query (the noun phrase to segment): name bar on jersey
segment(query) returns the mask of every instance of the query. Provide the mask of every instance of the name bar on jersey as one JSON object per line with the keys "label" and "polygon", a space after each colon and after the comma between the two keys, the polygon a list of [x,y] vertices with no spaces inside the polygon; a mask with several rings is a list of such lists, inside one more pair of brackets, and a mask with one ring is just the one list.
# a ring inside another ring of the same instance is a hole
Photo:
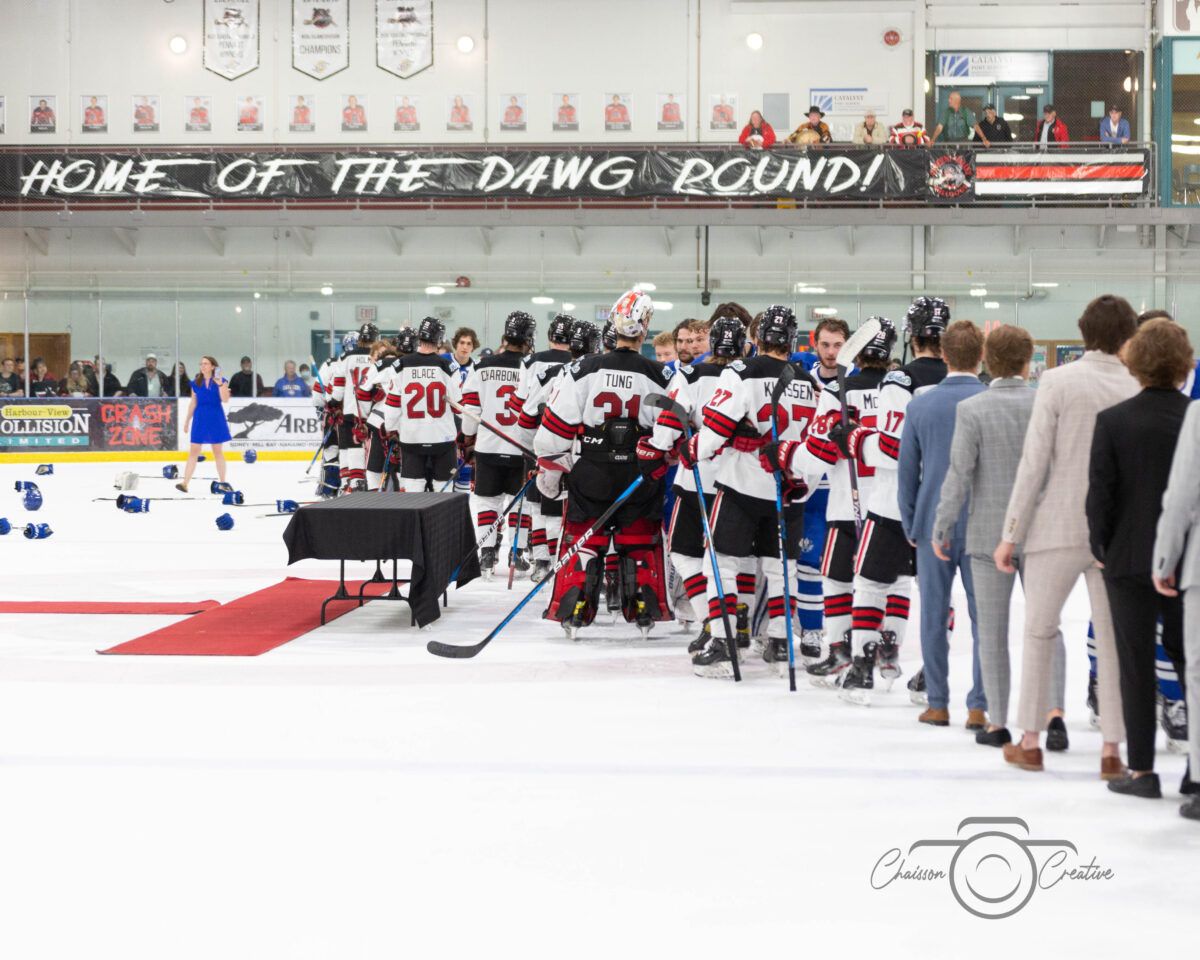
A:
{"label": "name bar on jersey", "polygon": [[553,199],[592,198],[796,199],[850,203],[906,202],[965,203],[1002,191],[1006,199],[1076,194],[1098,202],[1110,197],[1145,196],[1150,188],[1148,151],[1138,148],[1113,152],[1076,147],[1047,165],[1045,153],[1022,149],[1000,152],[940,147],[879,149],[835,146],[755,152],[738,147],[505,149],[481,150],[460,149],[250,150],[124,149],[92,151],[41,149],[0,153],[0,203],[39,200],[72,201],[125,199],[142,201],[201,200],[382,200],[442,198]]}

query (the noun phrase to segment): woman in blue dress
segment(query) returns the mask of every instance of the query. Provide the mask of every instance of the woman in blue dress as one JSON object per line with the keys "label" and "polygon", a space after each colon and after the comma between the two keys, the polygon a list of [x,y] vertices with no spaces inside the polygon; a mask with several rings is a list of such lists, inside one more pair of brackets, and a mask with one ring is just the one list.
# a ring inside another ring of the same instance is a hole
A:
{"label": "woman in blue dress", "polygon": [[230,440],[231,436],[222,404],[230,399],[229,381],[219,376],[217,361],[212,356],[204,356],[200,362],[200,372],[192,383],[192,395],[184,427],[185,432],[190,429],[190,450],[183,480],[176,485],[177,489],[187,493],[189,482],[193,474],[203,445],[210,445],[220,482],[226,481],[226,466],[222,444]]}

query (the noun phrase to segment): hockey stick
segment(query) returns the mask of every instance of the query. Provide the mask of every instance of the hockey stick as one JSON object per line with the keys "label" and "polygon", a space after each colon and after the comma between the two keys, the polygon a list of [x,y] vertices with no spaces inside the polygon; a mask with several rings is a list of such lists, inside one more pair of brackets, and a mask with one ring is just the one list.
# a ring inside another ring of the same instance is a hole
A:
{"label": "hockey stick", "polygon": [[479,544],[491,537],[499,528],[512,507],[524,498],[529,488],[536,480],[536,474],[528,478],[526,482],[504,509],[498,513],[496,520],[486,528],[482,535],[477,536],[475,545],[467,552],[455,567],[449,579],[447,586],[455,582],[461,568],[471,555],[479,550]]}
{"label": "hockey stick", "polygon": [[524,499],[522,498],[518,504],[517,520],[512,539],[512,545],[510,551],[507,589],[511,591],[515,575],[517,551],[523,518]]}
{"label": "hockey stick", "polygon": [[526,457],[537,462],[548,469],[566,472],[566,468],[538,457],[534,450],[516,440],[496,426],[452,399],[448,399],[449,406],[453,409],[507,442],[514,447],[520,450]]}
{"label": "hockey stick", "polygon": [[[725,593],[713,544],[706,499],[698,463],[694,464],[692,471],[699,503],[706,550],[710,557],[714,581],[716,585],[725,633],[729,648],[735,682],[740,682],[741,677],[735,631],[732,629],[725,601]],[[678,402],[663,394],[655,394],[645,398],[645,404],[670,412],[677,418],[683,429],[685,442],[690,441],[692,434],[689,415]]]}
{"label": "hockey stick", "polygon": [[457,646],[430,640],[426,650],[437,656],[451,658],[470,658],[475,656],[495,638],[516,616],[545,584],[553,581],[557,573],[576,556],[595,531],[603,529],[606,523],[643,482],[644,478],[640,473],[598,519],[565,550],[560,550],[560,557],[546,577],[537,583],[505,618],[479,643],[467,646]]}
{"label": "hockey stick", "polygon": [[[873,317],[865,321],[851,337],[841,346],[837,359],[837,379],[840,398],[843,430],[850,421],[848,401],[846,393],[846,373],[863,348],[879,333],[881,326],[879,320]],[[863,519],[860,498],[857,467],[854,458],[847,457],[852,501],[856,526],[857,537],[861,538]]]}
{"label": "hockey stick", "polygon": [[[782,569],[785,619],[788,659],[789,690],[794,693],[796,689],[795,675],[793,619],[787,550],[786,523],[783,504],[783,486],[782,471],[775,470],[776,506],[779,531],[779,551]],[[772,442],[777,444],[779,439],[778,420],[779,402],[784,392],[795,377],[795,371],[790,363],[786,363],[770,396]]]}

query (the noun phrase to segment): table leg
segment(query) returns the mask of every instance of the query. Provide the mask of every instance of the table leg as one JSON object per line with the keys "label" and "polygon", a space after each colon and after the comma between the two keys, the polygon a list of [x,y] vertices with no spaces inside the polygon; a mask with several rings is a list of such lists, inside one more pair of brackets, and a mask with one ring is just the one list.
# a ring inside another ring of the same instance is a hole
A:
{"label": "table leg", "polygon": [[328,604],[336,600],[354,600],[353,596],[349,594],[346,588],[344,573],[345,567],[345,560],[339,561],[339,581],[338,588],[335,594],[324,601],[321,610],[321,617],[320,621],[322,626],[326,624],[326,609]]}

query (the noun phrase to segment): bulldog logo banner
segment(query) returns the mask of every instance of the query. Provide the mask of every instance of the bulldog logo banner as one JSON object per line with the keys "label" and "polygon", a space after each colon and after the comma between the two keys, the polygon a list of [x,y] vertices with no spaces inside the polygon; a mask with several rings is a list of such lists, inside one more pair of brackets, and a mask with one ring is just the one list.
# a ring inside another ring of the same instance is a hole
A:
{"label": "bulldog logo banner", "polygon": [[318,80],[322,80],[346,69],[349,64],[349,0],[318,0],[319,6],[307,0],[293,0],[292,40],[294,69]]}
{"label": "bulldog logo banner", "polygon": [[251,72],[259,67],[260,25],[259,0],[203,0],[203,64],[205,68],[228,80],[234,80]]}
{"label": "bulldog logo banner", "polygon": [[433,0],[376,0],[376,30],[377,64],[380,68],[406,80],[429,67],[433,64]]}

